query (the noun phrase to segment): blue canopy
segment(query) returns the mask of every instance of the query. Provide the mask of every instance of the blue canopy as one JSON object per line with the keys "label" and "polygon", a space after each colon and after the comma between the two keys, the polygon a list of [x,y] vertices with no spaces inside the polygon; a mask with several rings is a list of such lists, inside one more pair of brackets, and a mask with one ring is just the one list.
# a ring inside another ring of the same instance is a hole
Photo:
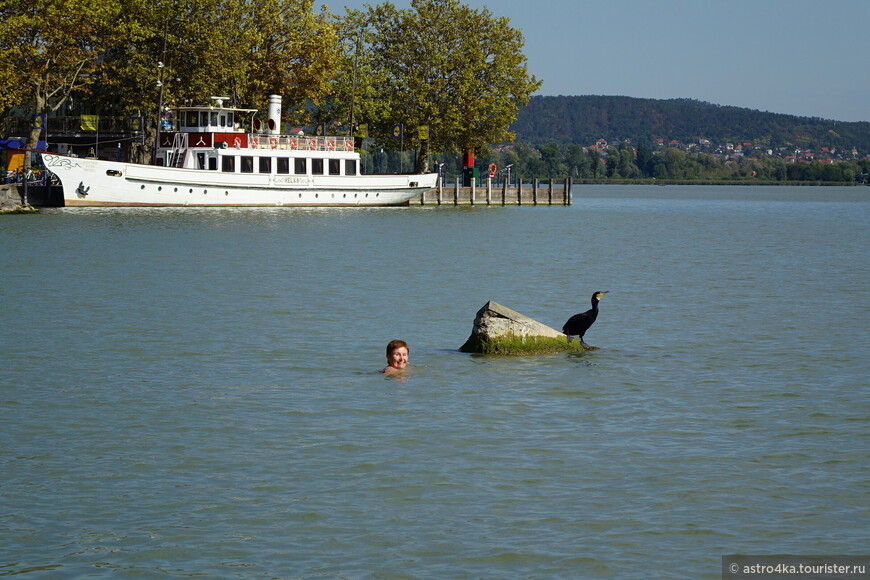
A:
{"label": "blue canopy", "polygon": [[[26,140],[20,139],[2,139],[0,142],[0,150],[17,150],[26,149]],[[47,151],[47,145],[46,141],[39,140],[36,149],[40,151]]]}

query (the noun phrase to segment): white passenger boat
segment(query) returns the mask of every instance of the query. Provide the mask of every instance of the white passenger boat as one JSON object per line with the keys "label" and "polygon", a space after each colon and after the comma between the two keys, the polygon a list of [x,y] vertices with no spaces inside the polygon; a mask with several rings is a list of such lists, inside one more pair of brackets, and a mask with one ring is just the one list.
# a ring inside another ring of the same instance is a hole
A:
{"label": "white passenger boat", "polygon": [[42,155],[45,166],[61,181],[65,206],[374,206],[407,205],[410,199],[435,186],[437,174],[402,174],[366,175],[361,173],[360,156],[355,150],[352,137],[291,135],[280,134],[280,97],[272,95],[270,99],[268,120],[262,131],[250,132],[240,127],[257,111],[223,106],[223,99],[217,98],[212,106],[174,108],[174,130],[159,133],[156,165],[149,165],[47,154]]}

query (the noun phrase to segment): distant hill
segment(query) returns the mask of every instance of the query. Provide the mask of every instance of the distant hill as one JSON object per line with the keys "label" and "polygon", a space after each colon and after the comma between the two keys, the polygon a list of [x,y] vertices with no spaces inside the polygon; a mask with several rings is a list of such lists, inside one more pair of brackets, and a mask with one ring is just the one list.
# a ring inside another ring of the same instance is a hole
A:
{"label": "distant hill", "polygon": [[535,145],[550,143],[591,145],[601,138],[611,142],[629,139],[635,144],[643,143],[652,144],[656,139],[675,140],[685,144],[707,139],[714,143],[733,143],[750,142],[772,148],[798,147],[804,149],[820,149],[827,146],[850,150],[854,147],[863,155],[870,153],[870,122],[845,122],[772,113],[687,99],[650,99],[619,96],[533,96],[528,105],[519,111],[518,119],[512,127],[519,141]]}

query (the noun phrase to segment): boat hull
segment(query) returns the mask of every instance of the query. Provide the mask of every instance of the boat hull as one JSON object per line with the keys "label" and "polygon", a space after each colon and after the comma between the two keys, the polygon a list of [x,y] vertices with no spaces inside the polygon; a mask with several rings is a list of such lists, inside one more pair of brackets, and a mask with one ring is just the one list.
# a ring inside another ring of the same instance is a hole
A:
{"label": "boat hull", "polygon": [[437,174],[398,175],[314,176],[307,175],[244,174],[144,165],[43,154],[44,165],[61,181],[65,206],[177,206],[200,207],[227,206],[235,207],[254,206],[384,206],[407,205],[410,199],[435,186]]}

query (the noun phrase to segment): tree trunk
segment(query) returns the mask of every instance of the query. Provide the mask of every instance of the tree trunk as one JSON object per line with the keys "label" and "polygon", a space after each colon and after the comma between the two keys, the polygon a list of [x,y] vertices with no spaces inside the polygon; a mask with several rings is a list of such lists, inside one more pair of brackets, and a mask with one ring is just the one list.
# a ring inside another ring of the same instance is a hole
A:
{"label": "tree trunk", "polygon": [[429,139],[425,140],[421,140],[421,143],[416,163],[417,172],[421,174],[429,172]]}
{"label": "tree trunk", "polygon": [[[32,166],[31,151],[36,150],[38,146],[39,138],[43,128],[35,128],[32,123],[28,137],[26,147],[29,150],[24,153],[23,168],[23,177],[25,182],[22,194],[22,202],[25,207],[29,205],[28,194],[27,196],[28,189],[27,182],[31,175]],[[35,97],[34,116],[38,114],[47,114],[47,98],[39,85],[35,90]]]}
{"label": "tree trunk", "polygon": [[149,165],[152,163],[153,146],[156,139],[156,126],[147,128],[144,135],[144,142],[135,142],[131,143],[130,152],[130,161],[133,163]]}

